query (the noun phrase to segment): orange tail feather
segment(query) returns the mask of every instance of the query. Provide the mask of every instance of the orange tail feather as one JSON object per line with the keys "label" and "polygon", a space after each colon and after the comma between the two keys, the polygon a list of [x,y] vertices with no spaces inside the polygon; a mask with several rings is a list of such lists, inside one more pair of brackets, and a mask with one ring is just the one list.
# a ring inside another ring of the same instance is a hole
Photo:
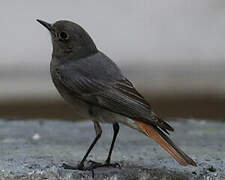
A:
{"label": "orange tail feather", "polygon": [[196,166],[198,165],[188,156],[172,142],[173,141],[169,139],[169,137],[164,134],[161,130],[150,125],[139,121],[134,120],[137,126],[148,136],[152,138],[163,148],[178,162],[182,165],[185,166],[189,165]]}

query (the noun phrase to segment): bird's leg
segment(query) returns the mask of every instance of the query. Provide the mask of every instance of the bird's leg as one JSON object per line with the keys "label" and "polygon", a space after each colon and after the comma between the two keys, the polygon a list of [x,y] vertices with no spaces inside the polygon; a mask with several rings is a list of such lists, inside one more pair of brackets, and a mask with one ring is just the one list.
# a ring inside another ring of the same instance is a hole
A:
{"label": "bird's leg", "polygon": [[[110,148],[110,150],[107,158],[105,162],[106,165],[110,165],[111,160],[111,156],[114,146],[116,138],[119,132],[119,124],[118,123],[114,123],[113,126],[114,133],[112,141]],[[118,164],[113,164],[116,166],[118,166]],[[112,163],[111,165],[113,165]]]}
{"label": "bird's leg", "polygon": [[97,142],[101,136],[102,132],[102,130],[100,124],[98,122],[94,122],[94,127],[96,132],[96,136],[94,140],[88,149],[86,153],[81,161],[78,165],[79,166],[75,167],[65,164],[63,164],[64,169],[82,170],[86,170],[85,166],[84,168],[84,163],[87,157]]}
{"label": "bird's leg", "polygon": [[114,133],[112,141],[109,152],[108,156],[105,162],[106,163],[100,163],[92,161],[88,161],[92,163],[92,165],[86,169],[92,170],[90,169],[94,169],[100,167],[119,167],[121,166],[117,163],[112,164],[110,163],[111,161],[111,155],[114,147],[115,141],[119,131],[119,125],[118,123],[114,123],[113,126]]}

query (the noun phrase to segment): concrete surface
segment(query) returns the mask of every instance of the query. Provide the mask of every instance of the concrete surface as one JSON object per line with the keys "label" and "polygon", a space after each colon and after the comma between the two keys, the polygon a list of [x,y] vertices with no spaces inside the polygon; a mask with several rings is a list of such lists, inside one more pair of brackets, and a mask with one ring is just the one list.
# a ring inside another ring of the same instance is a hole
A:
{"label": "concrete surface", "polygon": [[[201,120],[197,121],[191,120],[178,119],[170,124],[175,128],[175,132],[171,136],[178,145],[197,162],[198,167],[182,167],[154,142],[143,135],[131,129],[122,126],[116,144],[111,160],[121,163],[121,169],[117,168],[99,168],[94,171],[94,178],[99,180],[104,179],[114,180],[121,179],[143,180],[147,179],[180,180],[190,179],[193,180],[216,180],[225,179],[225,124],[221,122],[208,122]],[[93,179],[93,173],[88,171],[83,172],[79,171],[65,170],[61,167],[62,163],[77,164],[81,159],[94,136],[93,126],[91,122],[72,122],[52,121],[40,119],[30,121],[16,120],[10,121],[0,120],[0,179],[66,179]],[[110,125],[103,125],[103,135],[99,142],[93,150],[88,159],[102,161],[106,158],[111,140],[112,132]]]}

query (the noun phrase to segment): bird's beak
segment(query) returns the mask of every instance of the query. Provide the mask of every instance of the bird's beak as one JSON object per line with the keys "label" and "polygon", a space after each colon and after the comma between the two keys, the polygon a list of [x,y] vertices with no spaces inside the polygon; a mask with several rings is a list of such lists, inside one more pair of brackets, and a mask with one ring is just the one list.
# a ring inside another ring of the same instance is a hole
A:
{"label": "bird's beak", "polygon": [[38,22],[45,27],[50,31],[51,31],[52,27],[52,25],[46,22],[39,19],[37,19]]}

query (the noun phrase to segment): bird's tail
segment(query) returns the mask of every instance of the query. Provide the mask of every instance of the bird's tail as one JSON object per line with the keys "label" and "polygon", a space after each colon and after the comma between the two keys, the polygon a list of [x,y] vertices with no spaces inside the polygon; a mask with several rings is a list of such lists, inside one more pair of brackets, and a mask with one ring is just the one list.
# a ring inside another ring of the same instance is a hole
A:
{"label": "bird's tail", "polygon": [[148,124],[138,121],[134,120],[136,124],[144,134],[148,135],[147,136],[152,138],[163,148],[180,164],[184,166],[190,165],[195,166],[197,166],[197,164],[187,155],[179,148],[175,145],[169,137],[163,133],[160,129],[155,126],[152,126]]}

